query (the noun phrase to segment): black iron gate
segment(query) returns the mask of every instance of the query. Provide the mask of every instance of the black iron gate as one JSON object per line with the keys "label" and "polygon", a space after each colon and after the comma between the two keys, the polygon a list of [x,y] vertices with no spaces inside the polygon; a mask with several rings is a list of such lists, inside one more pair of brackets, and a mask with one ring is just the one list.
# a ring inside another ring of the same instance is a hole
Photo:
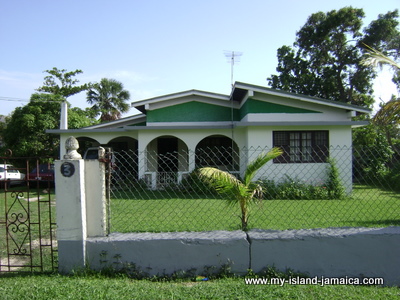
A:
{"label": "black iron gate", "polygon": [[22,158],[0,157],[0,183],[1,187],[0,194],[0,272],[43,272],[47,271],[51,272],[57,270],[57,241],[55,235],[56,229],[54,171],[53,158]]}

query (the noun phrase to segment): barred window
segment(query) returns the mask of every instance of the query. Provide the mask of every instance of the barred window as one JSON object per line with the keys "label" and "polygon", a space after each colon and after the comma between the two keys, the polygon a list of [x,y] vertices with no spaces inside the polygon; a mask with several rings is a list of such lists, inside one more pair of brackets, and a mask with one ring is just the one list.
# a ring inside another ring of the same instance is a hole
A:
{"label": "barred window", "polygon": [[273,131],[273,145],[282,149],[285,152],[280,156],[274,159],[274,163],[321,163],[326,162],[329,155],[329,131]]}

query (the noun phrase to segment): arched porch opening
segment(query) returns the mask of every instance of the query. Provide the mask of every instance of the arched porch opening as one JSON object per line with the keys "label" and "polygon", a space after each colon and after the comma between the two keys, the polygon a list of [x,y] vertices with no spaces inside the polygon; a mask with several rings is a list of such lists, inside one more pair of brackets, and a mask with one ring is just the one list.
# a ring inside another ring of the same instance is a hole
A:
{"label": "arched porch opening", "polygon": [[239,149],[235,141],[230,138],[223,135],[213,135],[205,138],[198,143],[196,147],[195,154],[195,162],[196,168],[205,167],[214,167],[224,171],[228,171],[231,173],[239,173],[240,167],[240,158]]}
{"label": "arched porch opening", "polygon": [[79,143],[79,147],[78,151],[82,156],[83,157],[87,149],[93,147],[99,147],[101,144],[96,140],[92,138],[88,137],[77,137],[77,139]]}
{"label": "arched porch opening", "polygon": [[164,188],[172,184],[180,183],[184,177],[188,174],[189,168],[189,152],[186,143],[177,137],[167,135],[165,136],[161,136],[154,139],[147,145],[146,150],[145,180],[147,184],[154,188]]}
{"label": "arched porch opening", "polygon": [[126,136],[122,136],[113,139],[108,142],[106,146],[112,148],[113,153],[115,162],[115,170],[119,180],[128,180],[133,182],[138,180],[138,160],[139,162],[138,153],[138,141],[131,137]]}

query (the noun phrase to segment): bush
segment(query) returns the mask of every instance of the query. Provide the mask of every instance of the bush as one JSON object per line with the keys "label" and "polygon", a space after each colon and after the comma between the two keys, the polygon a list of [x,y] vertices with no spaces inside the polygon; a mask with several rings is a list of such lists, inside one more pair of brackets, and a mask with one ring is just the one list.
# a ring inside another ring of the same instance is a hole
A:
{"label": "bush", "polygon": [[325,184],[319,185],[306,184],[300,180],[291,178],[285,174],[286,178],[283,182],[277,183],[271,180],[265,180],[261,182],[261,184],[265,191],[264,195],[264,199],[273,200],[282,200],[284,199],[301,200],[331,199],[330,198],[327,188]]}
{"label": "bush", "polygon": [[308,184],[298,179],[293,179],[289,176],[285,175],[286,178],[283,182],[277,183],[271,180],[264,180],[260,182],[264,190],[264,199],[273,200],[289,199],[294,200],[322,200],[343,199],[345,196],[345,190],[340,181],[339,176],[339,172],[334,161],[329,159],[329,165],[327,177],[328,177],[327,182],[318,185]]}

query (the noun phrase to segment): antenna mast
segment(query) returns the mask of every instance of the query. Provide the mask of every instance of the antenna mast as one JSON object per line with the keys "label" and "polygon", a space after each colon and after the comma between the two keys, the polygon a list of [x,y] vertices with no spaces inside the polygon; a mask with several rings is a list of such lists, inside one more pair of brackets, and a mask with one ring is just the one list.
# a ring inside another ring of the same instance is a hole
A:
{"label": "antenna mast", "polygon": [[231,64],[231,87],[233,87],[234,83],[233,79],[234,67],[235,62],[240,62],[240,57],[241,57],[243,53],[242,52],[232,51],[224,51],[224,55],[230,60],[227,62]]}

